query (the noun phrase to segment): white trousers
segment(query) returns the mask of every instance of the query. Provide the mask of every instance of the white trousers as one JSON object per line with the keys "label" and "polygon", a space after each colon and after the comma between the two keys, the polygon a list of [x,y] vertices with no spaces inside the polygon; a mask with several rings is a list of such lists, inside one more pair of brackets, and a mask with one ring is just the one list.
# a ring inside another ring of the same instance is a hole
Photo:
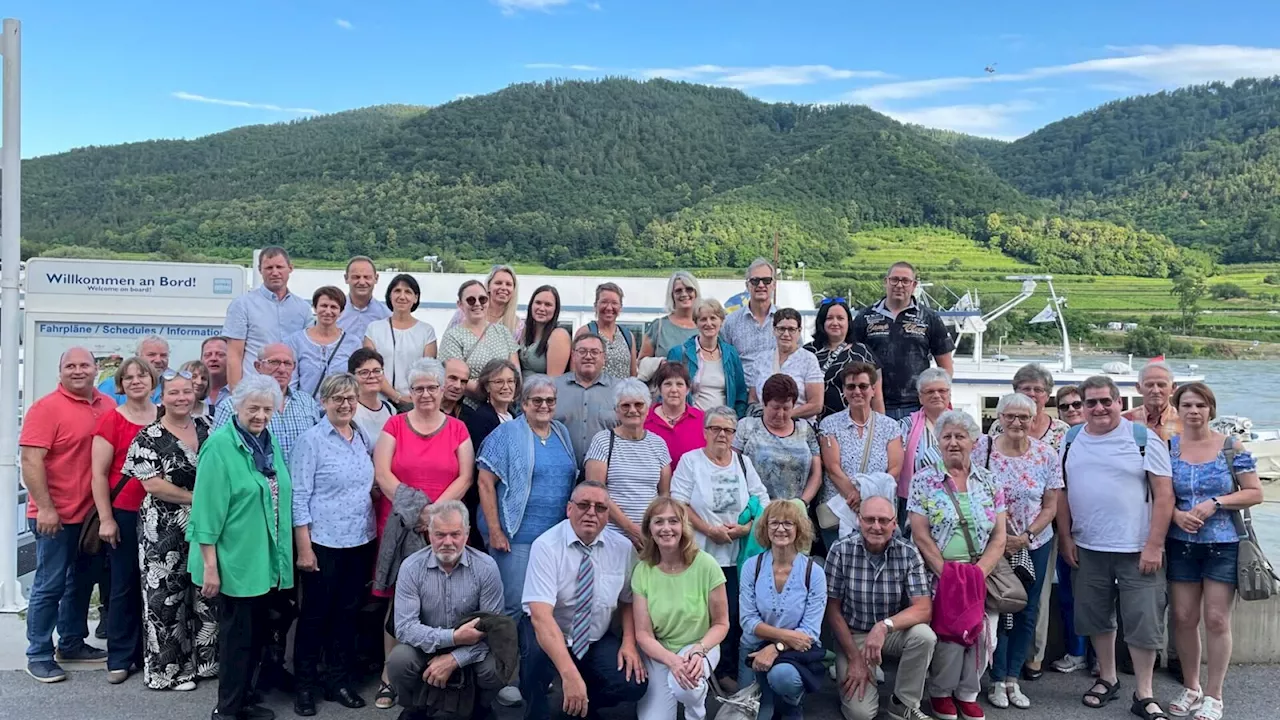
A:
{"label": "white trousers", "polygon": [[[706,714],[705,702],[709,687],[707,678],[719,662],[720,651],[718,646],[711,649],[704,660],[703,678],[696,687],[687,690],[681,687],[666,665],[645,657],[648,677],[647,691],[637,705],[638,720],[671,720],[677,716],[677,703],[682,704],[685,710],[685,720],[705,720]],[[682,648],[678,654],[682,656],[692,645]]]}

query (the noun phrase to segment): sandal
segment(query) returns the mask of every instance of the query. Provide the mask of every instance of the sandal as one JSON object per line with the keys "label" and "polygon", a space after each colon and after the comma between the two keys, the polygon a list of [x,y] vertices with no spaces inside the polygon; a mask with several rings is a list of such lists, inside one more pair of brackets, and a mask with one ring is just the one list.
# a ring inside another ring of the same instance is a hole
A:
{"label": "sandal", "polygon": [[[1100,709],[1104,707],[1117,697],[1120,688],[1120,684],[1118,680],[1114,683],[1104,680],[1100,676],[1082,698],[1082,704],[1092,709]],[[1100,692],[1095,688],[1104,687],[1104,691]],[[1091,697],[1095,702],[1090,702]]]}
{"label": "sandal", "polygon": [[390,709],[394,707],[397,699],[397,695],[394,689],[386,682],[381,682],[375,698],[375,707],[382,709]]}
{"label": "sandal", "polygon": [[[1160,707],[1158,702],[1153,697],[1143,698],[1138,698],[1135,693],[1130,710],[1130,713],[1145,720],[1168,720],[1168,717]],[[1146,710],[1149,705],[1155,705],[1157,710],[1153,712]]]}
{"label": "sandal", "polygon": [[1195,714],[1193,720],[1221,720],[1224,708],[1223,702],[1215,698],[1209,696],[1205,696],[1200,708]]}
{"label": "sandal", "polygon": [[1202,691],[1192,689],[1183,687],[1180,695],[1167,706],[1169,715],[1176,717],[1184,717],[1190,715],[1201,707],[1204,696]]}

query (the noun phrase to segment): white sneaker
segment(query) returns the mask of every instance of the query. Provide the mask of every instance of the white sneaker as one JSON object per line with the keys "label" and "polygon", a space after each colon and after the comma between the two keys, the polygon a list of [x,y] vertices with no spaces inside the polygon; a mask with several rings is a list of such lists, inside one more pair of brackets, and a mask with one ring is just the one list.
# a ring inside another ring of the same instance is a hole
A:
{"label": "white sneaker", "polygon": [[514,707],[523,704],[523,698],[518,687],[514,686],[506,686],[499,691],[497,698],[498,703],[506,707]]}
{"label": "white sneaker", "polygon": [[1029,698],[1021,692],[1018,682],[1006,683],[1006,692],[1009,703],[1013,706],[1019,709],[1028,709],[1032,706]]}
{"label": "white sneaker", "polygon": [[1057,672],[1068,674],[1085,668],[1087,664],[1084,656],[1066,655],[1051,664],[1052,669]]}
{"label": "white sneaker", "polygon": [[173,687],[173,691],[186,692],[194,691],[198,685],[192,680],[188,680]]}
{"label": "white sneaker", "polygon": [[987,696],[989,704],[998,709],[1007,709],[1011,703],[1007,693],[1007,688],[1005,682],[991,682]]}

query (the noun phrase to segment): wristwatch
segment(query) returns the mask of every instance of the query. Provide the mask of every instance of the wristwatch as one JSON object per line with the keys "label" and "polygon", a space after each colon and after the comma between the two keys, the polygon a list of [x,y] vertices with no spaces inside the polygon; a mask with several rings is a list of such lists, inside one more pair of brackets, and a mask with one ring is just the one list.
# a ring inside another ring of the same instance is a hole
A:
{"label": "wristwatch", "polygon": [[895,628],[892,618],[886,618],[881,621],[889,632],[894,632]]}
{"label": "wristwatch", "polygon": [[785,651],[786,647],[784,643],[779,641],[775,643],[775,649],[779,652]]}
{"label": "wristwatch", "polygon": [[1223,506],[1218,497],[1213,497],[1212,500],[1215,506],[1215,510],[1222,510]]}

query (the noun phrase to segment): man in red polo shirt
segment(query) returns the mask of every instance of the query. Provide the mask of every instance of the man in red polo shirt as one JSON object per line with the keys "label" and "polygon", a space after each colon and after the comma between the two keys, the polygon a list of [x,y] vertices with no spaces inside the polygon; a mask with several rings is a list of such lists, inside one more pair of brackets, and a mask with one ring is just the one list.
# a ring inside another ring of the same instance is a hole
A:
{"label": "man in red polo shirt", "polygon": [[33,404],[24,417],[20,436],[22,476],[29,495],[28,522],[36,537],[37,564],[27,612],[28,674],[44,683],[64,681],[66,674],[56,661],[52,635],[56,625],[59,638],[56,660],[99,661],[105,659],[105,651],[86,645],[88,604],[90,599],[89,558],[78,552],[81,527],[93,505],[91,486],[91,450],[93,433],[98,417],[114,408],[116,402],[93,386],[98,367],[90,351],[79,347],[68,349],[59,360],[59,386]]}

